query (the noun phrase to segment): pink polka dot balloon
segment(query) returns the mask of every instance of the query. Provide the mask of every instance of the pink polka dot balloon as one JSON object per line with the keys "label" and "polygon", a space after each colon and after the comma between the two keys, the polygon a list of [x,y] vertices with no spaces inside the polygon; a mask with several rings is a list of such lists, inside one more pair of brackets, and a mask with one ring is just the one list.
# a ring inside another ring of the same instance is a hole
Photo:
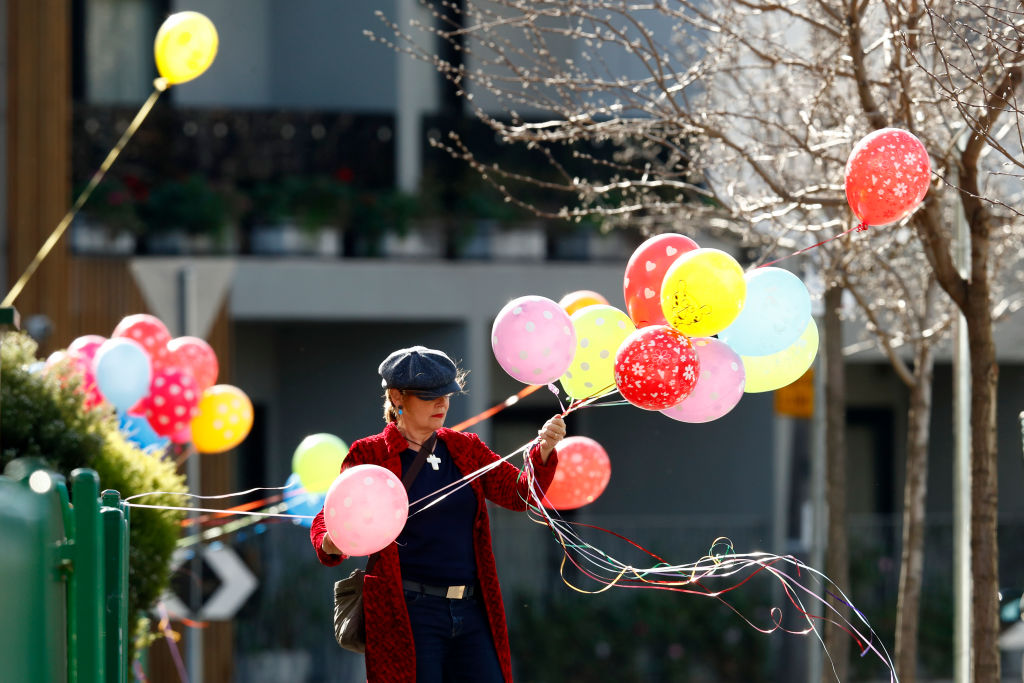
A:
{"label": "pink polka dot balloon", "polygon": [[917,137],[903,129],[885,128],[873,132],[861,139],[852,150],[845,167],[845,188],[849,205],[859,220],[868,226],[881,226],[896,222],[913,212],[921,202],[927,192],[930,180],[930,160],[925,147]]}
{"label": "pink polka dot balloon", "polygon": [[615,382],[622,397],[637,407],[649,410],[662,410],[676,404],[689,395],[698,380],[699,370],[699,359],[687,336],[666,325],[653,325],[641,328],[626,338],[617,351],[614,369]]}
{"label": "pink polka dot balloon", "polygon": [[154,371],[150,386],[150,393],[143,401],[143,406],[147,420],[158,435],[170,437],[182,433],[198,413],[198,403],[201,395],[197,384],[191,373],[183,369],[172,367],[165,367]]}
{"label": "pink polka dot balloon", "polygon": [[500,366],[515,379],[526,384],[549,384],[561,377],[570,366],[576,349],[576,334],[568,313],[555,302],[544,297],[529,295],[512,300],[501,309],[493,323],[491,341],[495,357]]}
{"label": "pink polka dot balloon", "polygon": [[609,458],[604,448],[595,440],[582,436],[572,436],[564,439],[557,445],[558,463],[552,482],[546,491],[544,503],[546,507],[562,510],[579,508],[597,499],[605,489],[610,479],[611,470]]}
{"label": "pink polka dot balloon", "polygon": [[698,379],[691,393],[679,403],[660,412],[673,419],[688,423],[704,423],[720,418],[732,410],[743,396],[745,383],[745,370],[741,357],[725,343],[714,338],[695,338],[690,340],[697,354],[700,370]]}
{"label": "pink polka dot balloon", "polygon": [[134,314],[125,317],[120,321],[111,335],[111,338],[126,337],[138,342],[147,352],[151,359],[154,370],[169,365],[171,360],[167,345],[171,340],[171,336],[165,324],[158,317],[148,314]]}
{"label": "pink polka dot balloon", "polygon": [[73,356],[77,356],[86,360],[90,366],[92,365],[98,350],[102,344],[106,341],[105,337],[98,335],[85,335],[74,339],[67,349],[67,353]]}
{"label": "pink polka dot balloon", "polygon": [[400,479],[388,469],[375,465],[358,465],[344,470],[334,481],[327,490],[324,501],[324,519],[327,530],[332,540],[343,553],[352,556],[368,556],[388,546],[400,533],[404,527],[408,513],[408,496]]}

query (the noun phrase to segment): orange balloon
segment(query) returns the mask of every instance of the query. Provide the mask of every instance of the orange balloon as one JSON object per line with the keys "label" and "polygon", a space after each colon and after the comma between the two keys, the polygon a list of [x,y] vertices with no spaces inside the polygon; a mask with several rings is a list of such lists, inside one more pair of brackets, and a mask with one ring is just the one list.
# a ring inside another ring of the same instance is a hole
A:
{"label": "orange balloon", "polygon": [[609,305],[607,299],[597,292],[589,290],[580,290],[564,295],[558,304],[570,315],[585,307],[593,305]]}
{"label": "orange balloon", "polygon": [[250,432],[253,422],[253,408],[250,400],[244,392],[238,388],[230,385],[214,385],[203,392],[198,405],[199,413],[191,422],[193,444],[199,453],[220,453],[231,449],[241,443]]}

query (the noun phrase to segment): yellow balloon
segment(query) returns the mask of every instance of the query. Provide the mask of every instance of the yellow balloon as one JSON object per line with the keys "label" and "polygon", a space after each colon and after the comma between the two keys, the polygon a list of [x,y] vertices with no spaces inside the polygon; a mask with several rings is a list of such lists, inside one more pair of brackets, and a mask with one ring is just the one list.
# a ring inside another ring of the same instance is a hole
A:
{"label": "yellow balloon", "polygon": [[742,269],[733,257],[723,251],[711,248],[699,248],[682,254],[667,270],[663,280],[661,296],[662,310],[669,325],[690,337],[706,337],[714,335],[728,327],[742,310],[746,295],[746,283]]}
{"label": "yellow balloon", "polygon": [[160,27],[154,41],[154,49],[156,65],[161,76],[170,84],[184,83],[197,77],[206,71],[212,63],[216,55],[219,41],[215,26],[205,15],[191,10],[171,14]]}
{"label": "yellow balloon", "polygon": [[573,360],[568,370],[559,380],[565,392],[573,398],[580,399],[602,394],[615,388],[614,367],[616,352],[623,341],[636,330],[635,325],[626,313],[610,305],[592,304],[580,309],[570,316],[576,333],[577,344]]}
{"label": "yellow balloon", "polygon": [[745,393],[757,393],[775,390],[788,385],[800,378],[813,363],[819,344],[819,332],[812,317],[799,339],[784,350],[765,356],[741,356],[746,376]]}
{"label": "yellow balloon", "polygon": [[216,385],[204,390],[198,405],[198,415],[191,421],[192,442],[198,452],[206,454],[224,452],[240,444],[250,432],[253,422],[253,408],[250,400],[244,392],[238,388],[230,385]]}
{"label": "yellow balloon", "polygon": [[325,493],[338,476],[343,462],[348,453],[348,445],[337,436],[326,433],[317,433],[305,437],[296,448],[292,460],[292,469],[308,493]]}

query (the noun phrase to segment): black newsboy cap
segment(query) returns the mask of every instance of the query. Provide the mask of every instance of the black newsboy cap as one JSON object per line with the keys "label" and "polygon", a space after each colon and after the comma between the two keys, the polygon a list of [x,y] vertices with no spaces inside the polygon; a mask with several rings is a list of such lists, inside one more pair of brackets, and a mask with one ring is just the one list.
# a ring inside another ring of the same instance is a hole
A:
{"label": "black newsboy cap", "polygon": [[460,392],[463,387],[456,381],[457,369],[455,364],[444,352],[420,346],[415,346],[394,351],[378,366],[383,387],[414,391],[424,398],[434,398],[445,395]]}

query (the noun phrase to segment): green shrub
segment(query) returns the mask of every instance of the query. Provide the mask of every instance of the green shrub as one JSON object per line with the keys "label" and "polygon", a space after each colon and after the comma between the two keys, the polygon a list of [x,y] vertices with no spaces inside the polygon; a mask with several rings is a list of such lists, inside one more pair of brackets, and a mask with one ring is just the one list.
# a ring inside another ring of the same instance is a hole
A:
{"label": "green shrub", "polygon": [[[595,683],[607,681],[709,681],[753,683],[771,680],[768,638],[747,624],[728,607],[713,598],[647,589],[615,594],[584,595],[559,591],[555,600],[539,602],[523,596],[511,602],[510,637],[519,678],[534,683]],[[760,625],[770,624],[767,602],[758,603],[756,592],[748,596],[738,591],[728,601],[736,610]]]}
{"label": "green shrub", "polygon": [[[177,474],[173,464],[141,450],[125,440],[118,428],[116,416],[109,407],[85,410],[77,379],[72,379],[64,386],[54,377],[62,373],[31,372],[28,367],[36,361],[37,344],[23,333],[9,333],[3,337],[0,358],[0,471],[12,458],[41,457],[50,468],[66,477],[77,467],[89,467],[98,472],[101,489],[116,489],[124,499],[138,493],[155,491],[186,492],[183,478]],[[134,508],[130,512],[129,614],[137,614],[150,608],[169,584],[171,556],[180,533],[180,523],[183,513],[177,511]],[[140,502],[157,505],[182,505],[181,497],[172,495],[148,496]]]}

